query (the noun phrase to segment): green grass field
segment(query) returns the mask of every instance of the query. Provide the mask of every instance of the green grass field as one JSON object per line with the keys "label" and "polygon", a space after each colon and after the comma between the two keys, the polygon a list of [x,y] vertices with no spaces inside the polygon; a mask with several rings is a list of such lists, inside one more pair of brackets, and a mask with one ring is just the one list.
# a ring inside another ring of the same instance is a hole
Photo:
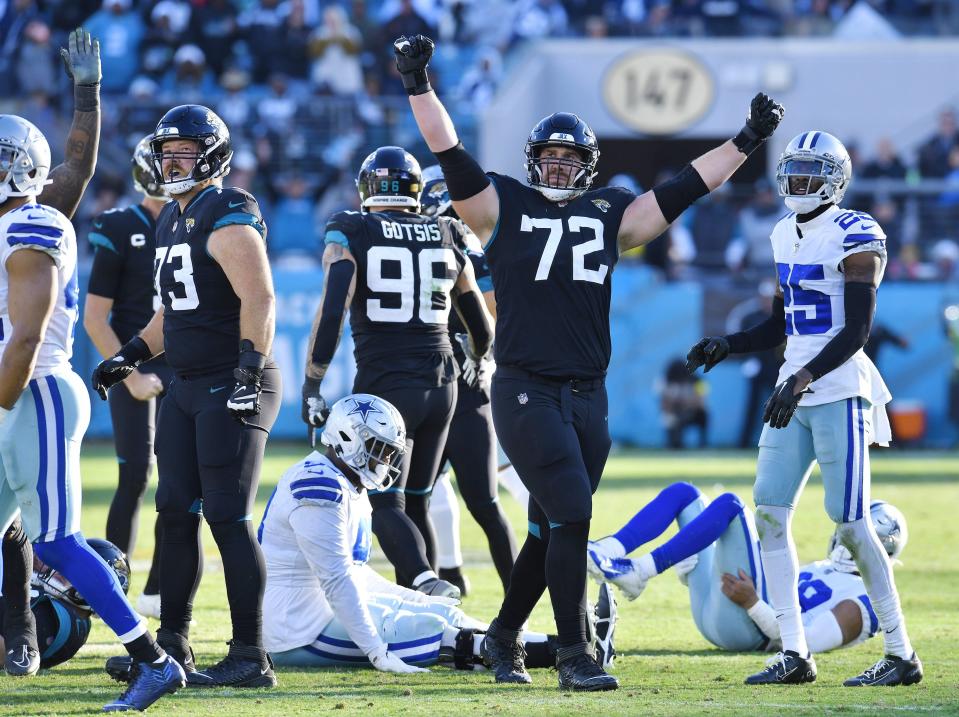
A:
{"label": "green grass field", "polygon": [[[456,672],[438,667],[430,674],[402,678],[366,670],[281,670],[277,690],[183,691],[153,707],[153,713],[188,715],[294,715],[344,711],[373,715],[528,715],[821,714],[837,712],[871,714],[910,712],[959,714],[959,455],[888,452],[873,455],[874,494],[899,506],[909,519],[910,541],[896,575],[912,639],[925,663],[925,682],[910,688],[847,689],[839,683],[878,659],[883,648],[879,637],[855,649],[820,656],[818,681],[812,686],[767,689],[746,688],[742,677],[764,665],[764,654],[726,654],[715,649],[698,634],[691,619],[686,589],[670,573],[655,579],[636,602],[621,601],[615,672],[622,685],[617,692],[587,695],[559,693],[553,670],[534,670],[532,688],[493,685],[488,674]],[[677,480],[692,481],[710,497],[731,489],[750,502],[754,453],[690,453],[679,455],[652,452],[619,454],[611,458],[594,506],[593,537],[609,534],[664,485]],[[94,712],[120,691],[101,669],[106,658],[119,651],[110,631],[96,619],[90,641],[74,660],[28,681],[0,678],[0,715],[80,714]],[[230,630],[222,573],[210,533],[205,534],[206,570],[198,597],[192,641],[201,666],[223,657]],[[488,621],[495,613],[502,595],[480,532],[463,508],[463,547],[473,591],[462,605],[469,614]],[[84,532],[89,536],[102,536],[116,474],[110,448],[93,445],[84,448]],[[813,476],[794,526],[802,562],[822,558],[832,528],[822,509],[822,484]],[[281,472],[300,455],[296,447],[273,446],[268,452],[260,491],[259,512]],[[132,594],[139,594],[152,546],[152,497],[141,522]],[[549,601],[543,600],[531,619],[531,629],[551,630]],[[518,532],[525,528],[525,516],[506,494],[502,499]],[[389,575],[380,553],[374,564]]]}

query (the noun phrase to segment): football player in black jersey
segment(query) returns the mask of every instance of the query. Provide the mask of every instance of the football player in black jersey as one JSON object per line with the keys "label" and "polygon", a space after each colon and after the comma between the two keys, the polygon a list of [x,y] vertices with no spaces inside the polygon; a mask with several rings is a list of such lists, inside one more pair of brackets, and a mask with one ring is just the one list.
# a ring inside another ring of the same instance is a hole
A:
{"label": "football player in black jersey", "polygon": [[[95,169],[101,119],[99,96],[101,69],[98,41],[79,28],[69,34],[68,47],[60,50],[66,72],[73,84],[74,113],[66,144],[64,162],[50,170],[47,185],[37,199],[38,203],[56,208],[68,218],[72,218]],[[3,617],[4,633],[7,637],[4,655],[4,667],[9,674],[20,676],[36,674],[40,664],[35,621],[30,608],[29,583],[33,554],[31,543],[27,539],[13,541],[9,530],[3,538],[3,582],[0,591],[5,597],[5,608]],[[30,658],[25,661],[21,658],[25,653]]]}
{"label": "football player in black jersey", "polygon": [[[216,114],[201,105],[182,105],[169,110],[158,124],[152,140],[153,160],[162,188],[175,199],[164,207],[157,220],[154,274],[162,304],[147,326],[94,371],[92,383],[101,396],[145,361],[162,352],[175,375],[160,410],[156,437],[159,478],[156,506],[163,524],[160,583],[162,614],[158,640],[184,665],[190,686],[272,687],[277,680],[262,645],[262,600],[265,578],[263,557],[250,524],[265,444],[280,405],[280,375],[270,355],[275,326],[275,299],[265,246],[266,228],[255,198],[241,189],[221,187],[233,156],[228,128]],[[188,640],[192,606],[201,571],[199,538],[201,514],[207,521],[221,554],[231,614],[233,635],[227,657],[211,668],[197,672]]]}
{"label": "football player in black jersey", "polygon": [[[84,327],[103,358],[112,356],[149,322],[159,305],[153,282],[156,218],[169,199],[156,177],[150,144],[151,136],[146,136],[136,144],[132,160],[133,185],[143,196],[141,203],[121,209],[110,209],[95,219],[88,238],[95,252],[84,310]],[[135,548],[140,506],[153,466],[153,441],[158,402],[173,376],[162,356],[139,366],[108,395],[118,464],[118,485],[107,516],[106,539],[131,556]],[[162,521],[154,520],[155,540],[153,558],[144,589],[136,604],[139,614],[160,618],[159,572],[158,561],[161,542]]]}
{"label": "football player in black jersey", "polygon": [[490,663],[499,682],[531,682],[523,666],[517,634],[545,589],[549,589],[560,645],[557,664],[560,688],[579,690],[615,689],[619,684],[587,654],[585,589],[587,568],[581,557],[588,541],[592,493],[596,491],[610,447],[604,379],[611,352],[609,324],[611,274],[620,253],[643,245],[662,233],[690,204],[725,182],[747,157],[770,136],[782,118],[782,107],[761,93],[753,99],[745,126],[736,137],[696,159],[673,178],[638,196],[620,188],[591,189],[600,150],[592,130],[576,115],[560,112],[545,117],[531,131],[526,146],[526,184],[501,174],[486,174],[460,144],[451,120],[430,85],[426,69],[433,50],[432,40],[420,35],[394,42],[396,62],[420,130],[442,167],[455,209],[484,245],[497,301],[496,371],[492,387],[494,425],[502,446],[530,492],[529,535],[517,559],[504,603],[487,636]]}
{"label": "football player in black jersey", "polygon": [[454,236],[465,229],[450,218],[431,218],[417,214],[422,186],[420,167],[411,155],[398,147],[381,147],[366,158],[358,175],[357,184],[364,212],[342,211],[329,218],[325,233],[323,297],[313,327],[303,392],[303,419],[315,428],[325,421],[325,403],[319,390],[337,344],[346,310],[349,306],[357,369],[353,392],[377,395],[395,405],[406,421],[407,447],[400,478],[386,491],[369,493],[373,509],[372,528],[397,574],[397,582],[436,595],[459,597],[459,589],[435,575],[434,566],[435,539],[428,513],[429,496],[439,467],[456,401],[456,367],[448,331],[448,316],[455,306],[470,336],[465,349],[477,358],[486,354],[492,340],[491,321],[469,264]]}
{"label": "football player in black jersey", "polygon": [[[493,562],[505,591],[517,552],[513,530],[498,500],[497,463],[497,448],[490,405],[489,384],[492,370],[488,360],[472,361],[463,350],[461,342],[465,329],[457,314],[449,316],[449,332],[455,358],[460,369],[457,401],[446,442],[442,462],[450,462],[466,506],[487,537]],[[420,212],[429,216],[447,216],[457,219],[440,166],[434,165],[423,170],[424,183]],[[470,261],[479,287],[488,305],[493,303],[493,286],[482,250],[476,237],[465,226],[456,239],[464,241],[460,249]],[[463,589],[466,581],[459,568],[446,568],[440,563],[439,576]]]}

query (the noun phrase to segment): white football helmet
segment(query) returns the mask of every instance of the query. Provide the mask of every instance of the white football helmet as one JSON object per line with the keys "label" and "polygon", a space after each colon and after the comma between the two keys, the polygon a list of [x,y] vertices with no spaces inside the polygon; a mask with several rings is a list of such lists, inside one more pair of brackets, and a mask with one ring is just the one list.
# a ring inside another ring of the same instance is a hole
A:
{"label": "white football helmet", "polygon": [[45,185],[50,183],[47,179],[51,166],[51,155],[48,142],[38,128],[26,119],[15,115],[0,115],[0,205],[11,197],[23,197],[39,195]]}
{"label": "white football helmet", "polygon": [[828,202],[839,205],[852,179],[852,167],[849,155],[842,143],[831,134],[820,131],[807,131],[793,138],[787,145],[777,165],[777,180],[779,192],[789,209],[801,214],[808,213]]}
{"label": "white football helmet", "polygon": [[341,459],[356,473],[364,487],[370,490],[386,490],[401,474],[400,461],[406,450],[405,423],[399,411],[390,403],[373,395],[358,393],[344,397],[334,404],[326,421],[322,435],[322,443],[333,448],[337,456]]}
{"label": "white football helmet", "polygon": [[[870,505],[870,515],[880,541],[892,561],[897,561],[908,541],[908,529],[905,517],[899,509],[885,501],[873,500]],[[838,527],[830,539],[827,555],[837,568],[845,572],[856,572],[858,569],[849,550],[839,542]]]}

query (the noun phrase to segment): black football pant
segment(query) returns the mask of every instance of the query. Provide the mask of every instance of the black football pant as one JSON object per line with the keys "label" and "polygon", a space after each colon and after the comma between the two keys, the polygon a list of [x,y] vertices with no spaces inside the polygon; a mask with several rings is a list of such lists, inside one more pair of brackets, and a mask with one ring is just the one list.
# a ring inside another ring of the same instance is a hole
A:
{"label": "black football pant", "polygon": [[[470,513],[483,530],[487,538],[493,562],[505,590],[517,555],[517,550],[512,528],[498,500],[497,467],[497,452],[491,406],[487,403],[478,406],[457,411],[452,420],[442,461],[449,460],[455,474],[458,488]],[[464,390],[461,384],[458,390]]]}
{"label": "black football pant", "polygon": [[404,418],[407,435],[407,451],[403,461],[401,475],[390,489],[383,492],[370,492],[370,500],[373,508],[372,527],[385,554],[395,568],[397,583],[410,587],[415,578],[425,571],[434,570],[436,537],[428,512],[429,498],[441,461],[457,397],[457,387],[454,381],[441,386],[430,388],[417,387],[368,390],[355,386],[355,390],[374,394],[393,404]]}
{"label": "black football pant", "polygon": [[[124,383],[120,383],[110,390],[108,397],[118,465],[118,484],[109,509],[106,527],[106,538],[131,558],[135,548],[141,503],[153,470],[155,421],[159,406],[165,393],[147,401],[133,399]],[[154,523],[155,542],[152,559],[144,591],[148,594],[159,594],[159,556],[163,523],[157,519]],[[156,374],[167,389],[174,374],[164,362],[158,366],[146,364],[142,371]]]}
{"label": "black football pant", "polygon": [[278,414],[281,400],[280,372],[272,363],[263,372],[259,415],[238,422],[227,410],[226,403],[236,383],[231,372],[194,378],[176,377],[160,410],[156,439],[159,475],[156,503],[164,529],[160,566],[161,628],[157,639],[165,644],[173,640],[182,650],[188,638],[193,601],[201,575],[200,518],[205,516],[221,555],[232,621],[233,638],[247,645],[262,647],[262,600],[265,581],[265,563],[251,523],[262,460],[269,432]]}
{"label": "black football pant", "polygon": [[507,366],[499,366],[493,378],[492,399],[494,426],[502,447],[530,493],[528,536],[517,558],[497,621],[508,630],[520,630],[544,591],[548,587],[557,628],[560,660],[586,651],[586,574],[585,559],[592,508],[592,495],[597,488],[610,450],[607,396],[603,380],[565,381],[550,379]]}
{"label": "black football pant", "polygon": [[5,635],[22,635],[28,644],[37,645],[37,628],[34,617],[30,609],[30,583],[34,559],[32,546],[23,528],[18,513],[2,537],[2,559],[0,563],[2,567],[2,585],[0,591],[4,605],[0,630]]}

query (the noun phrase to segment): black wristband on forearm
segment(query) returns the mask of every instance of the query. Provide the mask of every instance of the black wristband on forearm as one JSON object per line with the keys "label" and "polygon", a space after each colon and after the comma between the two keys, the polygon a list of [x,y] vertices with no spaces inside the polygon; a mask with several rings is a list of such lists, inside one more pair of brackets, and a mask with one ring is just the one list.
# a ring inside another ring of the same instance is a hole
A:
{"label": "black wristband on forearm", "polygon": [[135,336],[123,346],[122,346],[118,354],[123,356],[127,361],[135,362],[137,365],[152,358],[153,354],[146,341],[139,336]]}
{"label": "black wristband on forearm", "polygon": [[849,282],[844,285],[844,300],[845,322],[843,327],[804,368],[812,374],[814,381],[841,366],[863,347],[868,339],[876,304],[876,287],[870,282]]}
{"label": "black wristband on forearm", "polygon": [[782,296],[774,296],[771,315],[763,322],[746,330],[725,337],[729,345],[729,351],[732,355],[767,350],[778,347],[785,341],[785,323],[784,300]]}
{"label": "black wristband on forearm", "polygon": [[240,343],[240,349],[238,365],[239,369],[244,369],[258,376],[261,374],[265,366],[267,359],[265,355],[255,350],[253,342],[248,339],[243,339]]}
{"label": "black wristband on forearm", "polygon": [[748,156],[751,153],[765,142],[766,138],[761,137],[746,124],[732,140],[734,144],[740,152]]}
{"label": "black wristband on forearm", "polygon": [[692,165],[688,164],[676,175],[653,188],[653,193],[662,212],[668,223],[672,223],[677,218],[698,199],[708,194],[710,190],[698,172]]}
{"label": "black wristband on forearm", "polygon": [[490,180],[478,163],[464,148],[462,142],[458,142],[454,147],[434,154],[442,170],[450,196],[453,201],[460,201],[468,199],[483,191],[490,184]]}
{"label": "black wristband on forearm", "polygon": [[401,74],[401,78],[405,89],[410,96],[424,94],[432,91],[427,72],[425,68],[423,69]]}
{"label": "black wristband on forearm", "polygon": [[346,301],[355,270],[355,263],[345,259],[332,263],[328,269],[320,319],[310,356],[311,363],[317,366],[327,366],[332,360],[339,339]]}
{"label": "black wristband on forearm", "polygon": [[75,111],[80,112],[96,112],[99,108],[99,97],[100,83],[90,84],[74,85],[74,91]]}

